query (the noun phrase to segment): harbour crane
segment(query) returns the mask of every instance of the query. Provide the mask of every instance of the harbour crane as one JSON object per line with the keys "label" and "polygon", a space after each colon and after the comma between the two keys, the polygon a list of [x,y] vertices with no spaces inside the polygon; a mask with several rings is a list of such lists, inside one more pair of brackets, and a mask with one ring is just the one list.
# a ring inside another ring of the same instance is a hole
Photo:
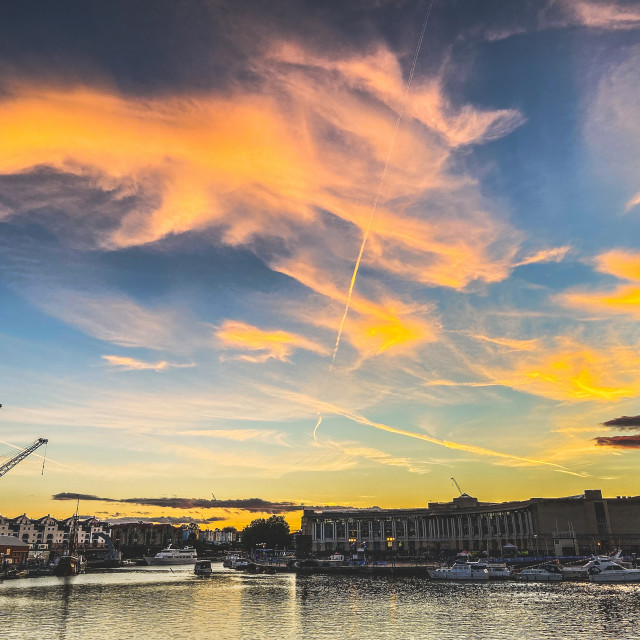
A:
{"label": "harbour crane", "polygon": [[450,477],[452,482],[459,492],[460,493],[460,497],[469,497],[468,494],[464,493],[460,487],[458,483],[454,477]]}
{"label": "harbour crane", "polygon": [[0,466],[0,477],[1,477],[36,450],[41,446],[48,444],[48,439],[39,438],[27,447],[23,449],[15,456],[11,458]]}

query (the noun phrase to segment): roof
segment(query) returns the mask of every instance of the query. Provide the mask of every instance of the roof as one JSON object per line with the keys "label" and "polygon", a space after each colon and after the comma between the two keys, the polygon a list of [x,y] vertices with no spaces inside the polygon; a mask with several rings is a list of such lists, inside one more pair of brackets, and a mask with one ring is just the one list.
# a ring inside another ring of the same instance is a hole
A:
{"label": "roof", "polygon": [[18,538],[14,536],[8,535],[0,535],[0,546],[23,547],[29,548],[27,547],[31,546],[27,543],[23,542]]}

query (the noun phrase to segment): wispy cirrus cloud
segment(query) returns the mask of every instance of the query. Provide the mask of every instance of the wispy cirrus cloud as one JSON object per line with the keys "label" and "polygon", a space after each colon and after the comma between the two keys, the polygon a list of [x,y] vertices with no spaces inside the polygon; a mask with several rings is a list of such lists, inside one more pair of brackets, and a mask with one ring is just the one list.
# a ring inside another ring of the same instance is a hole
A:
{"label": "wispy cirrus cloud", "polygon": [[272,359],[287,361],[294,351],[300,349],[307,350],[322,355],[328,355],[329,349],[301,335],[282,330],[268,331],[242,322],[227,320],[215,331],[215,335],[221,347],[225,349],[245,352],[231,357],[250,362],[260,363]]}
{"label": "wispy cirrus cloud", "polygon": [[640,28],[640,10],[635,2],[617,2],[594,0],[562,0],[560,4],[564,9],[574,24],[579,24],[591,28],[609,30],[627,30]]}
{"label": "wispy cirrus cloud", "polygon": [[111,355],[103,355],[102,358],[110,366],[126,371],[135,371],[152,370],[157,372],[164,371],[174,368],[190,368],[196,365],[192,363],[182,364],[165,361],[149,362],[136,359],[131,357]]}
{"label": "wispy cirrus cloud", "polygon": [[620,279],[629,281],[634,284],[621,284],[608,291],[571,290],[559,295],[556,299],[564,305],[579,308],[584,308],[605,313],[626,314],[640,317],[640,253],[626,250],[613,250],[595,257],[594,263],[596,270],[602,273],[612,275]]}
{"label": "wispy cirrus cloud", "polygon": [[515,267],[533,264],[552,262],[562,262],[571,249],[571,246],[562,246],[548,249],[542,249],[534,254],[524,258],[514,264]]}

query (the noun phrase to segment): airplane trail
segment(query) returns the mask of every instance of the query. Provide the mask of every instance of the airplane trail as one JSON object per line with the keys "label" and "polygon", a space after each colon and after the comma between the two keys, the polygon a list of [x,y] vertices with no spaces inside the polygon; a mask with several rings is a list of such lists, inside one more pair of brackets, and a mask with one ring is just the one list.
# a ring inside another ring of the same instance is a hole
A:
{"label": "airplane trail", "polygon": [[[377,210],[382,190],[396,142],[398,131],[406,109],[406,105],[417,63],[433,4],[433,0],[430,1],[414,56],[403,99],[400,110],[396,119],[395,126],[389,149],[378,185],[377,192],[373,203],[349,284],[345,306],[338,329],[327,378],[332,373],[339,348],[345,323],[350,309],[353,292],[365,247],[371,230],[374,217]],[[322,415],[318,413],[317,421],[313,431],[314,441],[317,445],[317,431],[322,422]]]}

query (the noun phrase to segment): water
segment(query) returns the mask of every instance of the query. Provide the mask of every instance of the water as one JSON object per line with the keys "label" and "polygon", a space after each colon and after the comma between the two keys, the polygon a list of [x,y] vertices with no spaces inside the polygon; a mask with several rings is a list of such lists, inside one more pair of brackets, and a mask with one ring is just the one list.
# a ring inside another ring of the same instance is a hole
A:
{"label": "water", "polygon": [[242,574],[216,566],[210,579],[194,577],[191,567],[125,569],[66,578],[37,578],[8,581],[0,584],[0,638],[76,639],[94,637],[104,640],[168,637],[196,639],[299,639],[328,640],[363,639],[498,640],[591,639],[640,640],[640,585],[598,585],[587,583],[536,584],[512,583],[437,583],[417,578],[374,578],[338,576],[254,575]]}

